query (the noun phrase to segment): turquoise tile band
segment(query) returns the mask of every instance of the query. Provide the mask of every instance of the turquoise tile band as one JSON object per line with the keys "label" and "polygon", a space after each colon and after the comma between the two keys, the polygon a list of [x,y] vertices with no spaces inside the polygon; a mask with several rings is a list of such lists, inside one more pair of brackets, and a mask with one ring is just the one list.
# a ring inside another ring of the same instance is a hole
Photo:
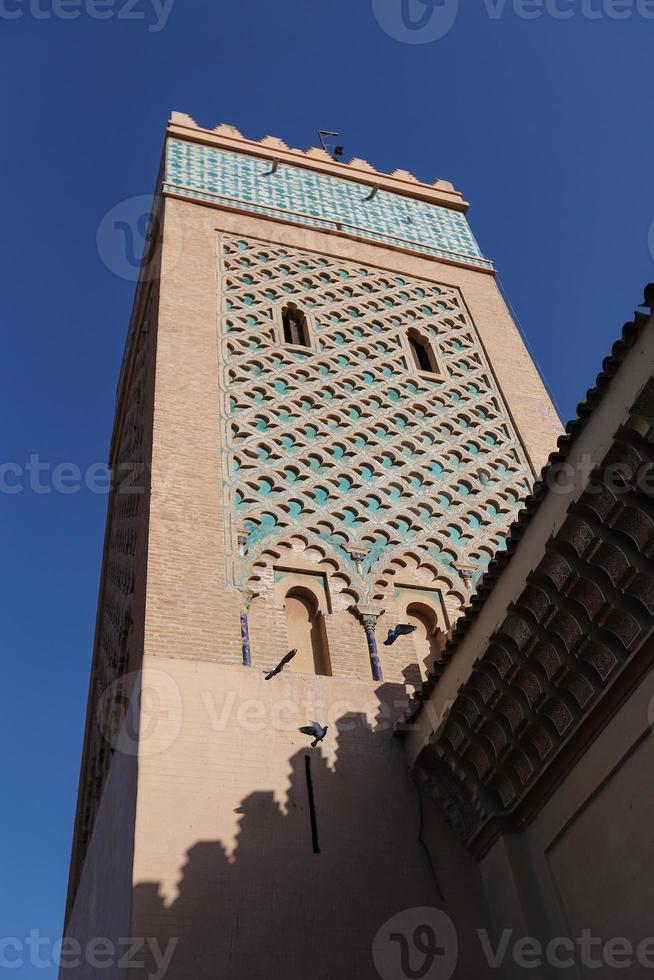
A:
{"label": "turquoise tile band", "polygon": [[166,147],[166,160],[163,190],[167,192],[310,227],[341,231],[378,243],[392,245],[434,257],[491,270],[493,263],[484,257],[471,231],[465,215],[460,212],[409,197],[381,190],[371,200],[369,188],[353,180],[315,173],[310,170],[283,164],[273,173],[267,160],[169,137]]}

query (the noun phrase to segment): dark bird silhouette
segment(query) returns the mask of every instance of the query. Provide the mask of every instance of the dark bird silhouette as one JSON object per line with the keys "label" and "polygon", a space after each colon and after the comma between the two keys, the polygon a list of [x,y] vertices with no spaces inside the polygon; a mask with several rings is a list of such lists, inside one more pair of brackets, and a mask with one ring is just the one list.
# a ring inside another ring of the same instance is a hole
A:
{"label": "dark bird silhouette", "polygon": [[293,649],[286,654],[275,668],[266,674],[265,680],[269,680],[276,675],[280,673],[289,662],[294,658],[297,653],[297,649]]}
{"label": "dark bird silhouette", "polygon": [[392,646],[397,639],[401,636],[408,635],[414,632],[417,627],[413,625],[400,623],[393,628],[389,630],[387,638],[384,642],[384,645],[388,646]]}
{"label": "dark bird silhouette", "polygon": [[650,310],[654,310],[654,283],[650,283],[645,287],[644,298],[644,302],[640,305],[643,307],[649,308]]}
{"label": "dark bird silhouette", "polygon": [[328,730],[328,725],[323,726],[313,720],[309,726],[300,727],[299,731],[304,734],[312,736],[315,740],[311,743],[311,747],[316,747],[317,744],[323,740]]}

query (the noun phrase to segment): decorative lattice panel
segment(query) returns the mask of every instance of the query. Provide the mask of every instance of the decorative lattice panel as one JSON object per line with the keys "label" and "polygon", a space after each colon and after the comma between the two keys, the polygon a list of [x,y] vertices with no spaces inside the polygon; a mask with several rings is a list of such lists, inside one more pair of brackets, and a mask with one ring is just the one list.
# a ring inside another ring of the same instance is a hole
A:
{"label": "decorative lattice panel", "polygon": [[283,165],[272,175],[270,161],[171,138],[166,145],[166,166],[163,187],[165,192],[205,201],[312,227],[346,231],[358,237],[484,268],[492,269],[493,265],[481,252],[464,214],[448,208],[382,190],[371,199],[370,188],[355,181],[317,173],[307,169]]}
{"label": "decorative lattice panel", "polygon": [[[434,575],[459,590],[468,568],[478,575],[499,546],[529,485],[530,469],[458,290],[264,242],[221,235],[219,249],[221,411],[225,446],[225,501],[232,536],[227,575],[234,584],[244,584],[263,551],[296,534],[333,560],[359,598],[380,596],[405,559],[432,568]],[[280,340],[280,308],[291,300],[308,315],[312,348],[286,347]],[[413,327],[431,339],[440,373],[428,376],[415,370],[406,336]],[[238,529],[248,536],[239,559]],[[351,549],[365,552],[364,562],[352,560]]]}

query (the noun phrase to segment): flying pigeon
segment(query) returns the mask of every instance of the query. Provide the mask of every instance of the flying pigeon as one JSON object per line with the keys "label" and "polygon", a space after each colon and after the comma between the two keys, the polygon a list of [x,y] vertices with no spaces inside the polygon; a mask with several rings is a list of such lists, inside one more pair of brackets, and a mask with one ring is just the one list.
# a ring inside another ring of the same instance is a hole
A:
{"label": "flying pigeon", "polygon": [[313,720],[309,726],[300,727],[299,731],[304,734],[312,736],[315,740],[311,743],[311,747],[316,747],[316,745],[324,739],[328,729],[327,725],[323,726]]}
{"label": "flying pigeon", "polygon": [[413,625],[400,623],[393,628],[389,630],[387,639],[384,641],[384,645],[388,646],[392,646],[397,639],[401,636],[408,635],[415,631],[417,627]]}
{"label": "flying pigeon", "polygon": [[297,653],[297,649],[293,649],[288,652],[274,669],[266,674],[265,680],[269,680],[276,675],[280,673],[289,662],[294,658]]}

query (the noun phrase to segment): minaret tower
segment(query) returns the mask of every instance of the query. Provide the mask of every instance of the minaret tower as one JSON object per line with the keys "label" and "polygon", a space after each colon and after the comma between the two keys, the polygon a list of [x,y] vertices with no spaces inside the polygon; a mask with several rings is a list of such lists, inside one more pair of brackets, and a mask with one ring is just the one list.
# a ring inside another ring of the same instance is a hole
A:
{"label": "minaret tower", "polygon": [[[408,687],[418,684],[498,547],[559,432],[559,421],[465,217],[468,205],[448,181],[424,184],[403,170],[384,175],[359,158],[343,164],[323,149],[294,150],[275,137],[252,142],[230,126],[204,130],[185,114],[172,113],[155,198],[154,232],[138,287],[119,385],[111,458],[114,480],[109,509],[67,915],[67,934],[83,943],[91,936],[176,938],[168,978],[373,978],[381,975],[370,954],[382,924],[402,909],[437,905],[461,923],[479,897],[475,869],[444,824],[436,846],[444,866],[429,861],[419,838],[419,801],[392,728]],[[316,719],[329,728],[316,748],[298,729]],[[264,675],[293,647],[298,655],[270,681]],[[417,628],[385,647],[388,630],[400,622]]]}

